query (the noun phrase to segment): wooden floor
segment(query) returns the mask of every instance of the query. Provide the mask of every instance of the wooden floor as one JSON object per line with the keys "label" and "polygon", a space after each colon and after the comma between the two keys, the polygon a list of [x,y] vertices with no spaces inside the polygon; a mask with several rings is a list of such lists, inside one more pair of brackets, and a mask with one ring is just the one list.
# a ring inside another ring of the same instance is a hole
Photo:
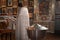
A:
{"label": "wooden floor", "polygon": [[[44,39],[45,40],[60,40],[60,35],[55,34],[47,33]],[[12,37],[12,40],[15,40],[15,35],[13,39]],[[1,40],[1,39],[0,38],[0,40]],[[4,38],[4,40],[5,40],[5,39]]]}
{"label": "wooden floor", "polygon": [[60,33],[59,35],[57,34],[46,33],[48,34],[46,35],[44,40],[60,40]]}

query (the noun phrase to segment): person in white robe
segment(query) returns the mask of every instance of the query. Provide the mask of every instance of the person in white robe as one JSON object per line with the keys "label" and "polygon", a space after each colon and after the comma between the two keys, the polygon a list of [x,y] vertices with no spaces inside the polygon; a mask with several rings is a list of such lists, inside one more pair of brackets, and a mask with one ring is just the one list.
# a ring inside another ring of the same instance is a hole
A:
{"label": "person in white robe", "polygon": [[28,10],[26,6],[22,7],[21,8],[19,11],[18,17],[17,22],[18,20],[17,24],[16,31],[16,40],[28,40],[28,37],[26,28],[29,27],[30,27],[29,18]]}

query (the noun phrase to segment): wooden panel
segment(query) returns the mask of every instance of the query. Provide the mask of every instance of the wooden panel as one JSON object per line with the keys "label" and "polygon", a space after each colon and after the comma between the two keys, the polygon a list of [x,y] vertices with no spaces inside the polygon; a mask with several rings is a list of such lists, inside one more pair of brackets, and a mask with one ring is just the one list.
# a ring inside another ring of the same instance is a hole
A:
{"label": "wooden panel", "polygon": [[0,8],[2,5],[2,0],[0,0]]}
{"label": "wooden panel", "polygon": [[2,14],[2,8],[0,8],[0,14]]}
{"label": "wooden panel", "polygon": [[16,15],[17,13],[17,9],[19,8],[13,8],[13,15]]}
{"label": "wooden panel", "polygon": [[39,0],[39,14],[42,15],[48,15],[49,13],[49,9],[48,11],[49,7],[49,1],[45,0]]}
{"label": "wooden panel", "polygon": [[0,22],[0,29],[5,29],[7,26],[8,25],[4,22]]}
{"label": "wooden panel", "polygon": [[4,6],[2,9],[2,14],[5,15],[7,10],[6,9]]}
{"label": "wooden panel", "polygon": [[55,27],[55,23],[53,22],[49,22],[49,30],[50,32],[54,32]]}
{"label": "wooden panel", "polygon": [[0,29],[0,40],[15,40],[15,30],[5,29]]}
{"label": "wooden panel", "polygon": [[32,13],[29,13],[29,18],[32,18],[33,17]]}
{"label": "wooden panel", "polygon": [[8,15],[12,15],[13,14],[13,10],[12,7],[8,7],[7,10]]}
{"label": "wooden panel", "polygon": [[18,7],[18,0],[13,0],[13,7]]}
{"label": "wooden panel", "polygon": [[2,7],[6,7],[6,0],[1,0],[1,3]]}
{"label": "wooden panel", "polygon": [[[18,0],[0,0],[0,16],[7,15],[7,13],[9,13],[12,14],[10,13],[17,15],[18,4]],[[11,8],[10,9],[10,7],[11,7]]]}
{"label": "wooden panel", "polygon": [[10,6],[11,8],[12,4],[12,0],[8,0],[7,6]]}

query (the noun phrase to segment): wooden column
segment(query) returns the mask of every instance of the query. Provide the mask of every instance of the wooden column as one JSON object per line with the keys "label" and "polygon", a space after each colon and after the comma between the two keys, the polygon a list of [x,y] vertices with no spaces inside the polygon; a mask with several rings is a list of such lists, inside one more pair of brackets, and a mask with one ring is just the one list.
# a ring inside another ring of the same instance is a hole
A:
{"label": "wooden column", "polygon": [[39,21],[39,5],[38,0],[34,0],[34,21]]}

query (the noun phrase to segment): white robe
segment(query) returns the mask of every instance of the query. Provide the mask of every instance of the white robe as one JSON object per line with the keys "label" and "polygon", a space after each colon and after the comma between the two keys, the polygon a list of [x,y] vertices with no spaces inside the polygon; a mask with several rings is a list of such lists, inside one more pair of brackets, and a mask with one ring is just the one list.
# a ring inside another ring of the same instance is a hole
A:
{"label": "white robe", "polygon": [[29,18],[28,9],[26,7],[22,7],[20,11],[19,12],[18,21],[17,25],[18,24],[16,28],[16,40],[28,40],[28,37],[26,28],[29,27],[30,27]]}

